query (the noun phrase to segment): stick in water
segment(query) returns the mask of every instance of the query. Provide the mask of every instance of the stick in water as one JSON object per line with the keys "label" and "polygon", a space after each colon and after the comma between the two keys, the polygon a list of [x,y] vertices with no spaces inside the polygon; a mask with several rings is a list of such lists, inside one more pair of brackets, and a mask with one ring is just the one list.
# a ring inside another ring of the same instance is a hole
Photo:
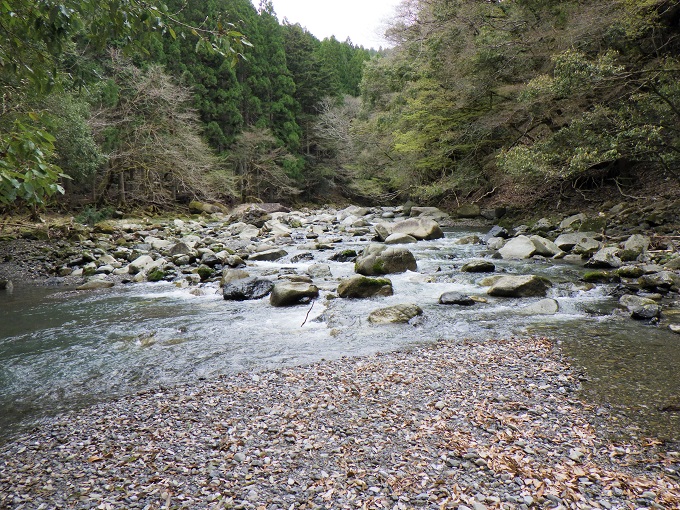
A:
{"label": "stick in water", "polygon": [[303,327],[306,323],[308,319],[309,315],[310,314],[315,303],[315,301],[312,301],[312,304],[306,315],[305,319],[301,325],[300,327]]}

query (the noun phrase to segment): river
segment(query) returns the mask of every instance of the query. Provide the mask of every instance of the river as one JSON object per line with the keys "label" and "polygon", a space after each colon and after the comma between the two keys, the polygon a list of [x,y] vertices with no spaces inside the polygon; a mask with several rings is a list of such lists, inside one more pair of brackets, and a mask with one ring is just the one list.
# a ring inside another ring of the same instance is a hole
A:
{"label": "river", "polygon": [[[9,437],[65,410],[86,409],[88,404],[147,389],[185,383],[222,374],[257,370],[411,347],[445,338],[468,338],[473,341],[492,342],[502,337],[535,335],[551,337],[575,366],[583,368],[582,397],[612,409],[617,422],[604,424],[614,436],[648,436],[680,442],[680,413],[670,411],[680,403],[680,337],[663,327],[638,322],[617,311],[617,301],[606,284],[591,289],[578,281],[584,270],[580,265],[550,260],[496,261],[497,273],[536,274],[548,277],[555,284],[549,295],[560,303],[557,315],[533,315],[522,310],[539,299],[491,298],[479,283],[486,275],[459,272],[464,262],[487,255],[481,244],[457,244],[461,238],[481,233],[469,227],[449,230],[443,239],[408,245],[418,261],[418,271],[389,276],[394,286],[394,296],[360,300],[331,299],[339,278],[353,275],[353,264],[330,261],[333,250],[314,252],[314,260],[291,264],[290,259],[304,250],[288,246],[289,256],[280,261],[249,263],[250,273],[273,276],[282,272],[304,273],[310,264],[328,263],[333,278],[316,281],[322,295],[311,305],[282,308],[271,308],[267,299],[243,302],[225,302],[216,283],[204,287],[205,295],[197,296],[168,282],[121,285],[105,290],[83,292],[16,282],[13,291],[0,299],[0,437]],[[368,314],[376,308],[408,302],[417,303],[425,313],[407,325],[372,326],[367,321]],[[438,305],[438,297],[446,291],[457,291],[488,300],[470,307]],[[362,249],[368,240],[348,237],[337,249]]]}

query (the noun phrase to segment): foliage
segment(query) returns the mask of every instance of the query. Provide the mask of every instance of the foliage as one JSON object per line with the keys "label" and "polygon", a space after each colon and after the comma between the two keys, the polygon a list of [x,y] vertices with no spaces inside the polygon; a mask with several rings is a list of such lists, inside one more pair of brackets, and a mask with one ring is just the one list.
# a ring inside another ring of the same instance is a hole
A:
{"label": "foliage", "polygon": [[108,206],[99,209],[93,206],[85,206],[79,214],[75,216],[75,220],[79,223],[92,226],[102,221],[112,218],[115,213],[115,208]]}

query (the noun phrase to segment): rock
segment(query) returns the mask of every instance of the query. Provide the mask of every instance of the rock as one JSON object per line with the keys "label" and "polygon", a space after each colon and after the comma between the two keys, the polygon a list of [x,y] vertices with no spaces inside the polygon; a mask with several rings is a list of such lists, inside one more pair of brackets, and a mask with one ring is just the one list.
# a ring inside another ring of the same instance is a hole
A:
{"label": "rock", "polygon": [[415,258],[411,252],[405,248],[392,246],[387,246],[376,244],[372,244],[365,248],[361,255],[356,258],[355,265],[355,272],[367,276],[371,276],[398,273],[417,270],[417,264]]}
{"label": "rock", "polygon": [[638,255],[639,255],[647,251],[651,243],[650,238],[646,236],[638,234],[633,234],[626,240],[623,247],[625,251],[630,251]]}
{"label": "rock", "polygon": [[533,256],[537,251],[536,247],[530,238],[521,234],[520,236],[510,239],[499,251],[502,258],[506,260],[519,259],[527,259]]}
{"label": "rock", "polygon": [[477,204],[464,204],[456,209],[456,215],[460,218],[475,218],[481,215],[481,207]]}
{"label": "rock", "polygon": [[275,236],[286,236],[290,235],[294,230],[280,221],[272,219],[273,220],[266,221],[263,227],[264,230]]}
{"label": "rock", "polygon": [[460,270],[461,272],[476,273],[481,273],[494,272],[496,268],[492,262],[485,260],[472,260],[462,266]]}
{"label": "rock", "polygon": [[547,294],[547,290],[552,286],[551,282],[545,278],[534,275],[524,275],[520,276],[503,276],[488,289],[487,293],[492,296],[509,297],[543,297]]}
{"label": "rock", "polygon": [[129,274],[135,274],[146,271],[154,263],[154,259],[148,255],[143,255],[133,260],[129,265]]}
{"label": "rock", "polygon": [[446,292],[440,296],[439,301],[440,304],[448,305],[471,306],[477,302],[469,296],[461,293],[455,292]]}
{"label": "rock", "polygon": [[275,261],[280,259],[288,255],[288,252],[282,249],[272,249],[250,254],[248,258],[249,261]]}
{"label": "rock", "polygon": [[342,280],[338,287],[338,295],[342,298],[366,298],[374,296],[389,296],[393,295],[393,290],[391,280],[384,278],[371,278],[360,275],[356,275],[346,279]]}
{"label": "rock", "polygon": [[622,260],[617,256],[620,248],[614,247],[604,247],[597,252],[586,262],[585,267],[590,268],[620,268],[623,264]]}
{"label": "rock", "polygon": [[356,251],[351,249],[347,249],[336,253],[331,256],[329,260],[340,262],[353,262],[357,257]]}
{"label": "rock", "polygon": [[263,227],[266,222],[272,219],[270,213],[258,204],[242,204],[233,210],[230,216],[230,221],[233,223],[239,222],[251,225],[259,229]]}
{"label": "rock", "polygon": [[443,238],[444,234],[437,222],[431,219],[422,217],[415,217],[396,223],[392,229],[392,233],[399,233],[409,235],[419,240],[429,240]]}
{"label": "rock", "polygon": [[586,215],[582,213],[578,213],[580,214],[573,215],[564,219],[559,225],[559,229],[562,230],[573,228],[578,228],[582,222],[586,220]]}
{"label": "rock", "polygon": [[410,217],[426,217],[438,219],[444,218],[448,218],[449,214],[435,207],[419,207],[413,206],[410,211]]}
{"label": "rock", "polygon": [[486,242],[486,244],[489,250],[499,251],[497,250],[499,250],[506,244],[507,240],[501,237],[490,237]]}
{"label": "rock", "polygon": [[506,213],[507,209],[504,207],[498,207],[494,208],[485,209],[481,210],[480,215],[484,218],[493,221],[502,218]]}
{"label": "rock", "polygon": [[468,235],[470,236],[465,236],[458,239],[454,244],[463,245],[476,244],[480,244],[482,241],[479,236],[475,235]]}
{"label": "rock", "polygon": [[660,316],[661,308],[654,300],[635,295],[625,294],[619,300],[619,304],[625,307],[631,313],[631,317],[635,319],[643,320],[656,318]]}
{"label": "rock", "polygon": [[555,315],[559,310],[559,304],[556,300],[548,298],[529,305],[525,307],[521,310],[522,313],[528,315]]}
{"label": "rock", "polygon": [[482,243],[487,244],[490,239],[495,238],[499,238],[508,239],[510,236],[509,232],[504,228],[498,225],[494,225],[485,235],[482,239]]}
{"label": "rock", "polygon": [[[569,233],[561,234],[554,242],[557,247],[561,250],[566,252],[571,250],[578,244],[583,242],[588,243],[594,240],[594,233],[581,233],[578,232],[574,233]],[[598,247],[599,249],[599,242]]]}
{"label": "rock", "polygon": [[649,289],[661,292],[665,292],[680,288],[680,275],[671,271],[662,271],[657,273],[644,275],[638,279],[638,283],[642,289]]}
{"label": "rock", "polygon": [[620,281],[620,276],[619,274],[607,271],[590,271],[583,274],[582,280],[589,283],[611,283]]}
{"label": "rock", "polygon": [[616,273],[619,277],[626,278],[638,278],[643,276],[644,272],[642,268],[638,266],[628,265],[617,269]]}
{"label": "rock", "polygon": [[327,279],[332,278],[332,274],[330,266],[327,264],[312,264],[307,268],[307,273],[310,277],[314,278],[323,279]]}
{"label": "rock", "polygon": [[4,280],[0,280],[0,290],[6,290],[10,293],[13,289],[13,284],[11,280],[3,279]]}
{"label": "rock", "polygon": [[371,312],[368,318],[369,322],[376,324],[407,323],[415,317],[424,314],[421,308],[414,304],[401,304],[375,310]]}
{"label": "rock", "polygon": [[222,273],[222,277],[221,284],[223,286],[228,283],[238,280],[244,279],[250,277],[250,275],[247,271],[239,269],[225,268]]}
{"label": "rock", "polygon": [[207,203],[196,201],[191,201],[189,204],[190,213],[195,214],[199,214],[226,213],[228,208],[220,204],[212,203]]}
{"label": "rock", "polygon": [[271,292],[274,285],[272,281],[264,278],[254,277],[247,277],[226,281],[224,282],[223,295],[224,300],[237,301],[253,300],[263,298]]}
{"label": "rock", "polygon": [[417,243],[418,240],[410,235],[401,233],[392,233],[384,240],[385,244],[391,245],[396,244],[408,244]]}
{"label": "rock", "polygon": [[572,253],[577,254],[584,256],[591,256],[597,252],[603,247],[602,243],[601,243],[592,237],[586,237],[577,243],[572,249]]}
{"label": "rock", "polygon": [[680,256],[676,256],[676,257],[670,260],[663,265],[664,269],[669,270],[680,270]]}
{"label": "rock", "polygon": [[308,283],[296,282],[281,282],[275,284],[270,295],[270,302],[272,306],[278,307],[289,306],[307,302],[319,296],[319,291],[316,286]]}
{"label": "rock", "polygon": [[245,262],[240,256],[236,255],[226,255],[223,260],[223,264],[233,268],[237,267],[241,267],[246,265]]}
{"label": "rock", "polygon": [[680,324],[670,324],[669,326],[669,330],[677,334],[680,334]]}
{"label": "rock", "polygon": [[380,240],[384,242],[392,233],[392,229],[393,225],[385,223],[379,223],[374,226],[374,230],[377,236]]}
{"label": "rock", "polygon": [[352,216],[359,218],[368,215],[370,211],[367,208],[354,205],[351,205],[346,208],[337,212],[336,216],[337,220],[341,222],[348,218]]}
{"label": "rock", "polygon": [[99,289],[110,288],[114,286],[114,282],[109,281],[97,278],[88,281],[80,286],[76,287],[76,290],[94,290]]}
{"label": "rock", "polygon": [[554,257],[563,254],[563,251],[553,242],[543,237],[537,235],[533,235],[529,238],[536,249],[535,254],[540,255],[546,257]]}

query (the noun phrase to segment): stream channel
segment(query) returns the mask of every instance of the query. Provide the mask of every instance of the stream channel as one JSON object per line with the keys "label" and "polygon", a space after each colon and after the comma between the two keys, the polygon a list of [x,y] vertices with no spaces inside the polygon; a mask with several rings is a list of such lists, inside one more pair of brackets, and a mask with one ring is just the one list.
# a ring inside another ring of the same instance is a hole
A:
{"label": "stream channel", "polygon": [[[576,367],[583,369],[582,397],[607,408],[612,433],[680,442],[680,413],[660,411],[666,406],[680,406],[680,337],[665,328],[635,321],[617,310],[617,300],[609,295],[610,287],[604,284],[590,289],[578,281],[585,270],[577,264],[550,260],[496,261],[496,273],[546,275],[555,284],[548,295],[559,302],[559,313],[552,315],[529,315],[522,309],[539,299],[492,298],[486,295],[486,288],[477,283],[489,274],[462,273],[458,269],[469,259],[488,256],[482,244],[457,244],[458,239],[481,232],[470,228],[450,229],[443,239],[408,245],[418,261],[418,271],[388,276],[393,282],[394,296],[365,299],[325,299],[336,290],[338,279],[354,275],[353,264],[327,260],[335,251],[314,252],[314,260],[291,264],[290,259],[301,252],[296,246],[286,247],[290,254],[278,262],[250,262],[247,269],[253,275],[276,275],[282,272],[304,273],[310,264],[328,263],[333,277],[315,281],[322,293],[311,309],[309,305],[281,308],[270,307],[268,299],[242,302],[226,302],[216,283],[207,285],[207,295],[197,296],[168,282],[118,285],[110,289],[84,292],[15,283],[13,293],[1,297],[0,321],[0,441],[61,412],[80,408],[85,414],[87,405],[143,390],[186,383],[223,374],[302,364],[319,360],[405,349],[441,339],[467,339],[486,342],[505,337],[534,335],[552,337]],[[425,313],[407,325],[370,325],[366,319],[372,310],[396,303],[417,303]],[[469,307],[439,305],[439,295],[452,290],[489,300]],[[335,249],[361,249],[369,241],[349,237]]]}

